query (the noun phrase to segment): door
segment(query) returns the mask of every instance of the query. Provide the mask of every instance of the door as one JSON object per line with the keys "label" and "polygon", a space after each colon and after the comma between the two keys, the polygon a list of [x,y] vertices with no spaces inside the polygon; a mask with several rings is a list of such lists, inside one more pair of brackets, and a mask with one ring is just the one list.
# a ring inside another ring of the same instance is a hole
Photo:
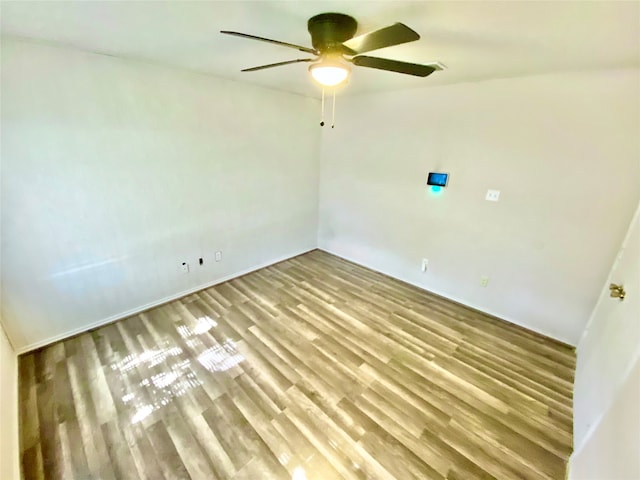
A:
{"label": "door", "polygon": [[[577,350],[577,365],[574,392],[574,453],[572,457],[570,478],[581,479],[605,479],[640,478],[640,461],[637,454],[640,449],[640,405],[637,388],[640,370],[637,366],[640,350],[640,210],[639,206],[607,282]],[[611,297],[609,287],[611,283],[623,286],[626,294],[624,300]]]}

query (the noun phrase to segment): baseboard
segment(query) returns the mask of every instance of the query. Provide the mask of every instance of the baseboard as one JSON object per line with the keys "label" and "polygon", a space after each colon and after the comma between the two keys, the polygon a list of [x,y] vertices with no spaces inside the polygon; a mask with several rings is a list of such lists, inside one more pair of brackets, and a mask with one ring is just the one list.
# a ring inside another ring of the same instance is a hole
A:
{"label": "baseboard", "polygon": [[477,311],[482,314],[488,315],[533,333],[539,335],[570,348],[575,349],[575,345],[565,340],[552,335],[546,332],[528,326],[499,314],[473,304],[463,299],[458,298],[449,294],[434,290],[428,290],[422,285],[410,281],[388,272],[374,268],[359,261],[323,247],[318,247],[318,249],[352,263],[377,272],[415,287],[448,300]]}
{"label": "baseboard", "polygon": [[361,262],[325,248],[313,248],[303,250],[293,254],[277,258],[250,268],[216,279],[212,281],[141,306],[110,316],[77,329],[71,330],[47,339],[24,346],[16,350],[17,354],[21,355],[57,342],[114,322],[176,300],[199,291],[233,279],[309,252],[318,249],[345,260],[363,267],[376,271],[385,275],[446,299],[476,310],[481,313],[489,315],[571,347],[576,348],[572,344],[541,331],[532,328],[493,312],[487,310],[445,293],[433,290],[428,290],[423,286],[399,277],[388,272],[373,268]]}
{"label": "baseboard", "polygon": [[76,329],[71,330],[47,339],[24,346],[16,350],[18,355],[24,354],[51,344],[86,332],[94,329],[123,319],[176,300],[199,291],[242,276],[261,269],[290,259],[317,249],[316,248],[306,249],[292,254],[277,258],[214,280],[209,282],[158,300],[149,303],[105,318]]}

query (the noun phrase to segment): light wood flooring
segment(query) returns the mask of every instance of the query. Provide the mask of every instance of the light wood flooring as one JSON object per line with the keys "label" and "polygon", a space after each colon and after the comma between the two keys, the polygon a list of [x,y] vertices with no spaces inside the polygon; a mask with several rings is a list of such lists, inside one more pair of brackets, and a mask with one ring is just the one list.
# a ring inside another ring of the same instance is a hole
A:
{"label": "light wood flooring", "polygon": [[319,251],[314,251],[20,357],[20,391],[22,464],[24,479],[182,479],[285,480],[382,479],[563,479],[572,443],[572,389],[575,361],[572,348]]}

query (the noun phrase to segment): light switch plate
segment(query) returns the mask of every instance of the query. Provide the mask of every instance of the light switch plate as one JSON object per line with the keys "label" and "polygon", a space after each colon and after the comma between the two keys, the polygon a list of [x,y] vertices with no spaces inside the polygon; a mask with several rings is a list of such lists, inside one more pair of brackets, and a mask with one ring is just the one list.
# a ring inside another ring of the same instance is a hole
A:
{"label": "light switch plate", "polygon": [[487,192],[486,197],[485,197],[487,201],[492,201],[496,202],[499,201],[500,191],[498,190],[493,190],[489,189]]}

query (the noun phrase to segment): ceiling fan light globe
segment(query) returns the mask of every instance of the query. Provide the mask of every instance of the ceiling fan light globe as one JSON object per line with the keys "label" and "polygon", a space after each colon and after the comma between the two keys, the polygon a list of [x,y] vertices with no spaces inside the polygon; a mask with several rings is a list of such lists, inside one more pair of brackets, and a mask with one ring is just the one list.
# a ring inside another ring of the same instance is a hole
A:
{"label": "ceiling fan light globe", "polygon": [[348,67],[340,64],[331,64],[320,63],[309,66],[309,70],[313,78],[321,85],[327,87],[336,86],[344,82],[348,78],[350,71]]}

